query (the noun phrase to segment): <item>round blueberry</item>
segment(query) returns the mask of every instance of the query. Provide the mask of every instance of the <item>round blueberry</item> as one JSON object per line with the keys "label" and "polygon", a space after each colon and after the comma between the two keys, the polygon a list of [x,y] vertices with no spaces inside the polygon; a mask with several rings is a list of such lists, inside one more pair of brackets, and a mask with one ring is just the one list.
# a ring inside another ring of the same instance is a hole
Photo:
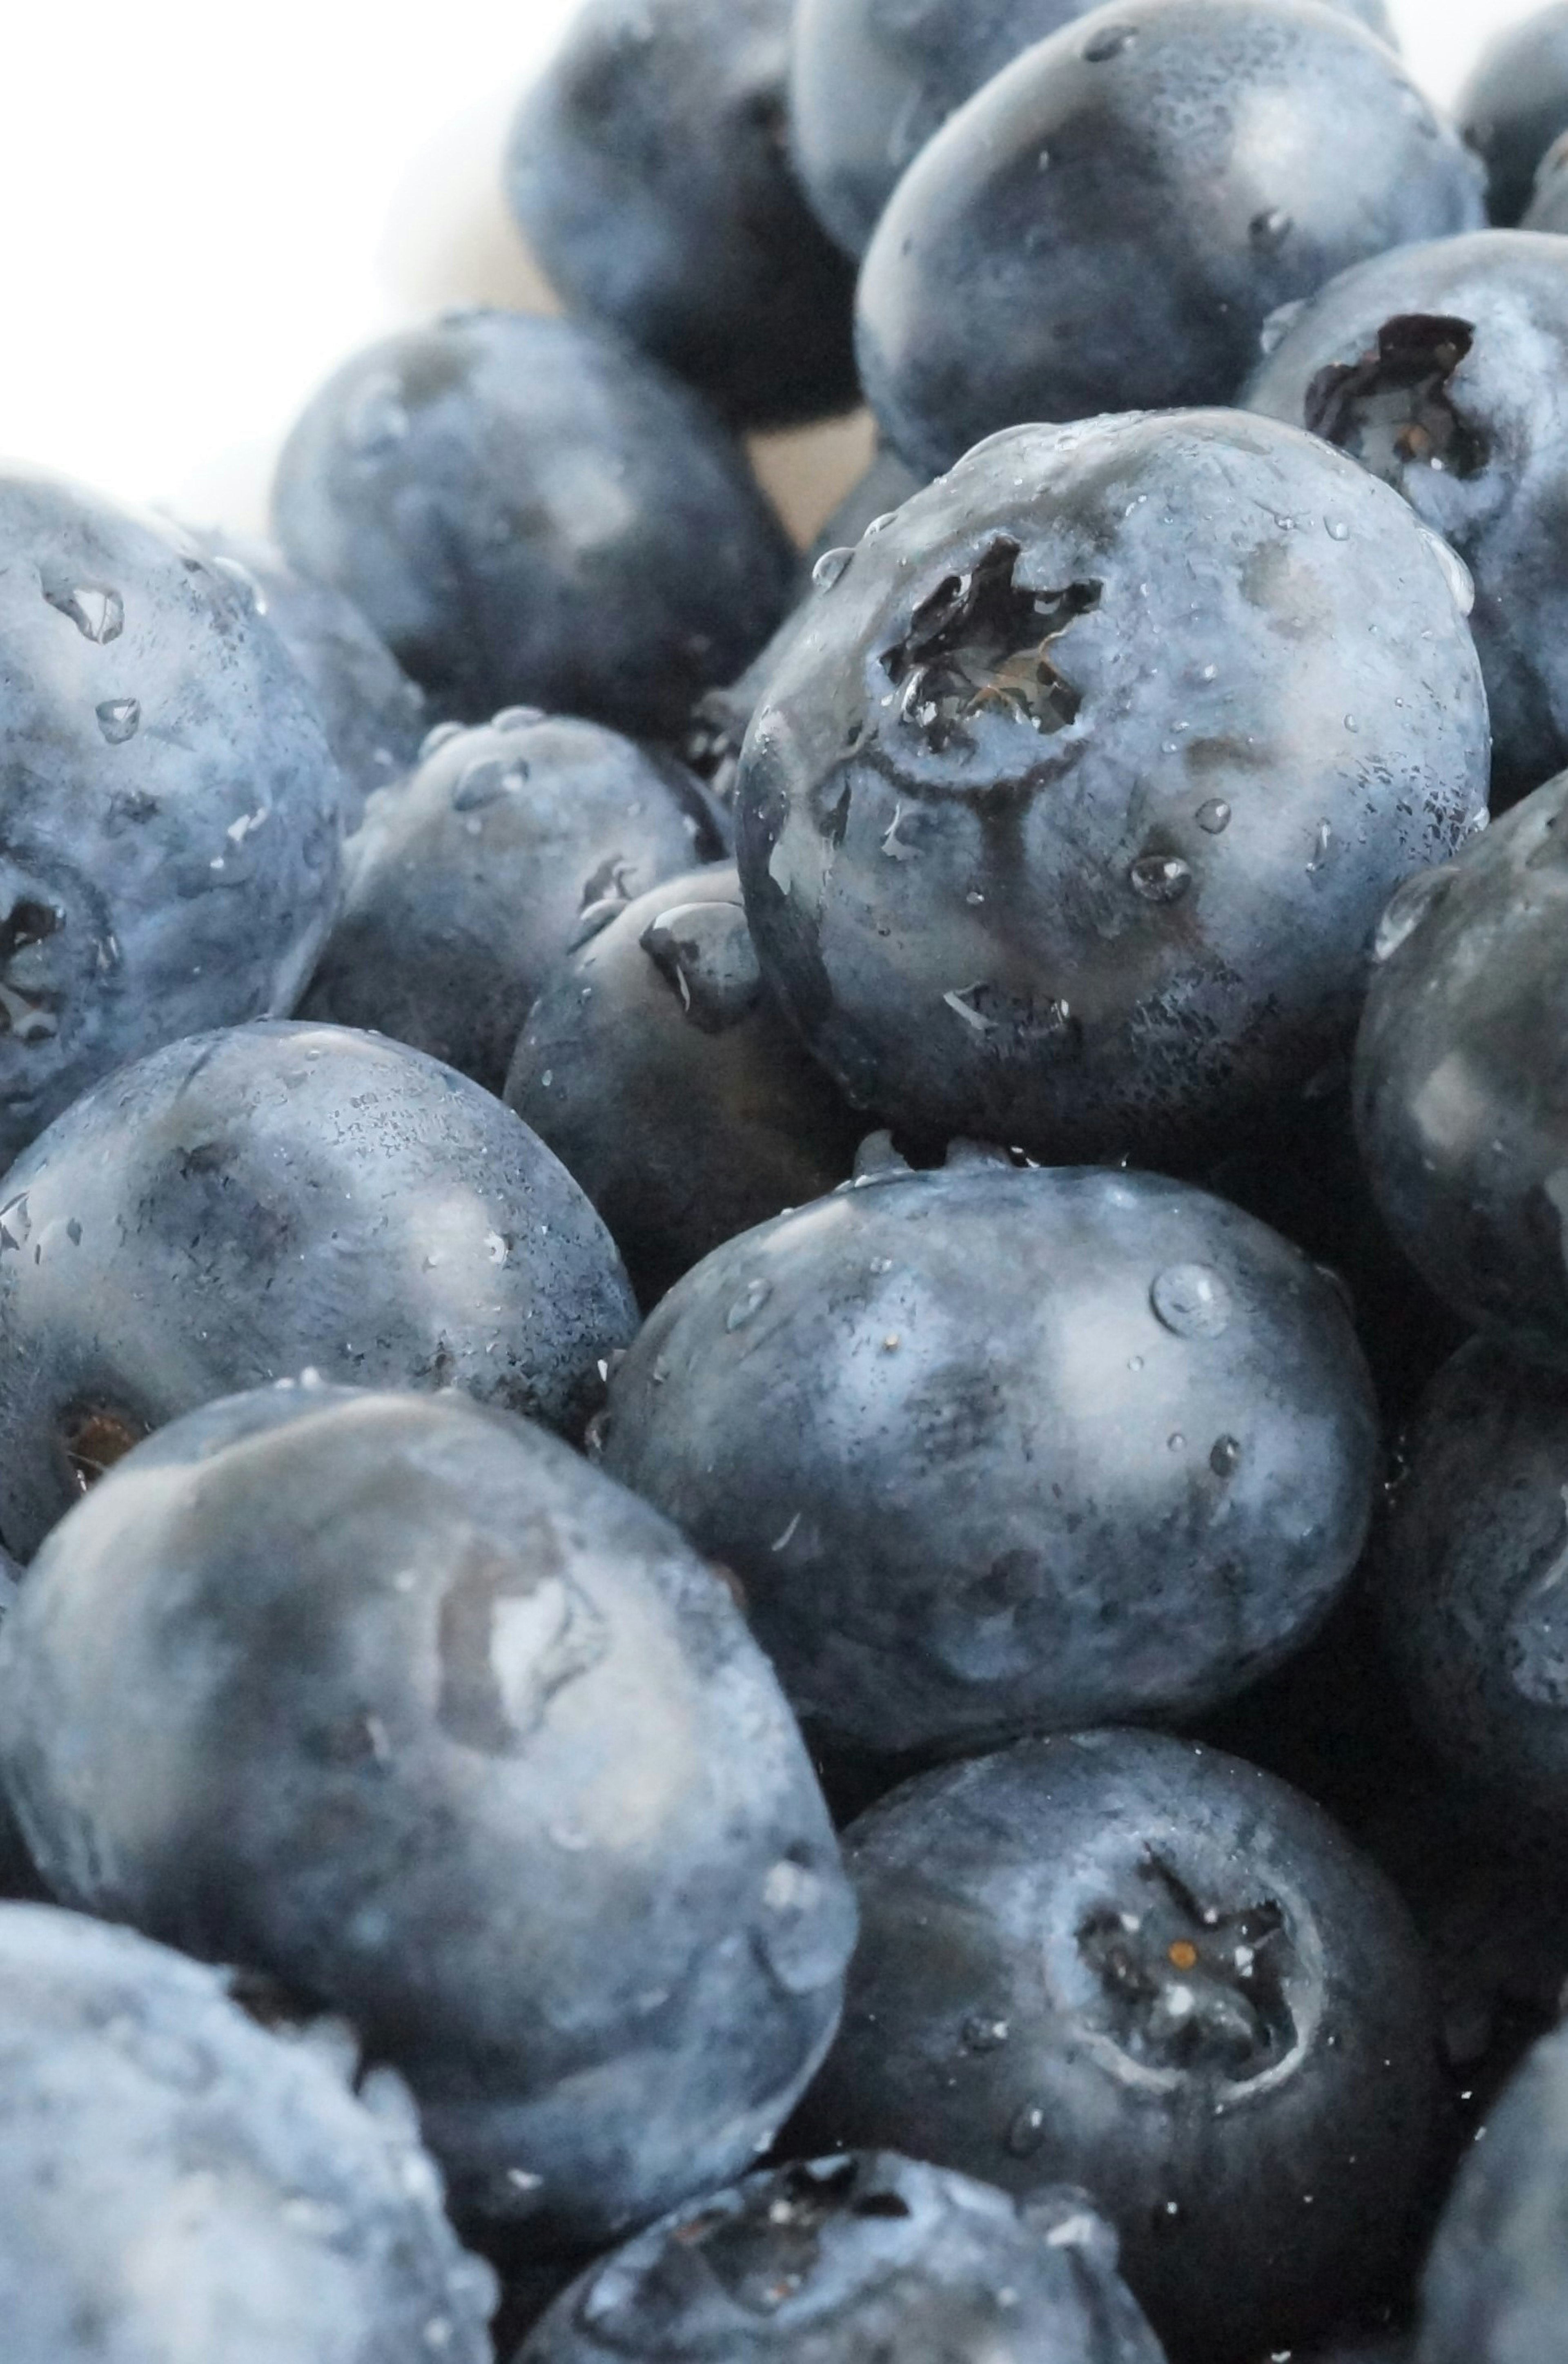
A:
{"label": "round blueberry", "polygon": [[1172,1161],[1231,1146],[1243,1119],[1266,1119],[1350,1047],[1379,911],[1404,877],[1457,848],[1485,814],[1488,746],[1485,697],[1452,555],[1384,485],[1304,432],[1237,413],[1199,412],[1015,429],[983,445],[861,545],[772,673],[747,740],[738,792],[739,862],[760,963],[806,1038],[854,1100],[904,1129],[1018,1143],[1046,1160]]}
{"label": "round blueberry", "polygon": [[601,1221],[552,1154],[507,1110],[449,1067],[371,1035],[298,1023],[261,1025],[191,1039],[118,1072],[69,1110],[8,1173],[0,1215],[0,1531],[12,1549],[27,1554],[97,1474],[148,1432],[207,1400],[312,1367],[342,1381],[431,1388],[451,1386],[569,1430],[581,1426],[599,1399],[602,1363],[631,1335],[636,1314],[626,1276]]}
{"label": "round blueberry", "polygon": [[1033,1742],[914,1779],[852,1825],[844,1844],[862,1916],[841,2034],[791,2136],[803,2146],[894,2145],[1026,2194],[1062,2180],[1084,2185],[1118,2225],[1127,2280],[1175,2355],[1229,2360],[1290,2345],[1340,2320],[1401,2261],[1428,2170],[1440,2103],[1437,2046],[1424,1961],[1394,1891],[1316,1807],[1250,1765],[1163,1736],[1106,1730]]}
{"label": "round blueberry", "polygon": [[206,1957],[239,1962],[350,2018],[371,2051],[406,2074],[462,2213],[533,2222],[539,2242],[600,2243],[735,2175],[768,2143],[835,2027],[855,1918],[820,1792],[776,1684],[728,1592],[664,1522],[545,1433],[456,1396],[393,1396],[291,1384],[208,1406],[139,1446],[55,1530],[0,1634],[0,1711],[6,1781],[55,1893]]}
{"label": "round blueberry", "polygon": [[298,570],[347,592],[439,709],[475,722],[518,701],[588,717],[630,731],[674,737],[699,692],[739,673],[781,619],[793,573],[792,550],[739,449],[699,397],[602,330],[561,319],[478,311],[394,336],[345,362],[308,406],[282,452],[272,502],[277,538]]}
{"label": "round blueberry", "polygon": [[1460,95],[1455,112],[1466,139],[1488,167],[1488,206],[1494,221],[1506,225],[1518,222],[1530,202],[1532,183],[1543,155],[1568,126],[1568,7],[1559,0],[1497,31],[1485,49]]}

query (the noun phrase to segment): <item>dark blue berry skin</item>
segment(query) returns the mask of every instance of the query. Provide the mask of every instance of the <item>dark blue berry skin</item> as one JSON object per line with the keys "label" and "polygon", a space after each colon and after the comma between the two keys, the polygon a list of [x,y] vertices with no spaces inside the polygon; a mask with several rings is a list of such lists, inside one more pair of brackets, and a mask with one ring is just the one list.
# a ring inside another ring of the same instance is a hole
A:
{"label": "dark blue berry skin", "polygon": [[312,1367],[344,1383],[428,1388],[449,1387],[574,1432],[600,1399],[599,1366],[635,1329],[635,1302],[607,1231],[558,1161],[507,1110],[456,1072],[400,1045],[345,1029],[266,1024],[194,1038],[120,1071],[75,1105],[10,1172],[0,1216],[0,1529],[9,1548],[28,1556],[99,1469],[137,1438],[206,1401]]}
{"label": "dark blue berry skin", "polygon": [[1548,150],[1568,125],[1568,7],[1559,1],[1504,28],[1486,46],[1460,95],[1454,110],[1462,133],[1488,168],[1488,206],[1494,221],[1504,226],[1518,223],[1529,206],[1537,168]]}
{"label": "dark blue berry skin", "polygon": [[1560,522],[1568,499],[1568,427],[1559,392],[1568,363],[1568,244],[1559,238],[1500,229],[1402,250],[1362,264],[1334,281],[1303,308],[1262,362],[1244,396],[1248,407],[1318,433],[1391,485],[1463,559],[1475,583],[1471,624],[1485,680],[1493,732],[1493,805],[1498,810],[1559,771],[1568,760],[1568,563]]}
{"label": "dark blue berry skin", "polygon": [[1229,1151],[1246,1122],[1267,1122],[1350,1047],[1378,913],[1404,877],[1456,849],[1485,814],[1488,748],[1485,698],[1453,558],[1386,487],[1315,438],[1235,412],[1197,412],[1015,429],[982,446],[863,543],[782,657],[750,730],[738,784],[737,848],[762,971],[850,1098],[900,1129],[1018,1143],[1046,1161],[1171,1163]]}
{"label": "dark blue berry skin", "polygon": [[[27,1845],[7,1801],[0,1790],[0,1899],[30,1898],[43,1893]],[[13,1606],[25,1572],[18,1563],[0,1550],[0,1623]]]}
{"label": "dark blue berry skin", "polygon": [[506,162],[509,203],[537,260],[573,310],[602,320],[706,393],[740,426],[779,426],[853,408],[859,397],[852,343],[853,269],[813,217],[790,163],[785,128],[785,81],[794,0],[587,0],[571,22],[562,47],[517,114]]}
{"label": "dark blue berry skin", "polygon": [[1568,1153],[1568,1059],[1558,1018],[1568,985],[1568,774],[1532,793],[1451,863],[1411,881],[1390,907],[1378,934],[1382,963],[1374,971],[1357,1043],[1354,1082],[1357,1132],[1370,1178],[1391,1232],[1429,1282],[1466,1321],[1531,1360],[1568,1368],[1568,1279],[1562,1231]]}
{"label": "dark blue berry skin", "polygon": [[[792,139],[798,166],[820,218],[851,254],[862,254],[902,173],[960,106],[1029,48],[1086,14],[1094,0],[798,0],[790,87]],[[1383,0],[1332,0],[1392,44],[1395,35]]]}
{"label": "dark blue berry skin", "polygon": [[344,831],[358,829],[368,796],[401,778],[412,767],[429,723],[422,691],[407,676],[361,612],[342,592],[296,573],[272,544],[258,537],[203,528],[197,536],[202,546],[252,595],[255,609],[266,619],[305,677],[342,774]]}
{"label": "dark blue berry skin", "polygon": [[107,1070],[195,1030],[291,1011],[332,919],[339,893],[341,781],[306,686],[276,638],[255,617],[249,590],[217,568],[176,526],[132,513],[61,479],[12,467],[0,476],[0,774],[6,820],[0,849],[0,1168]]}
{"label": "dark blue berry skin", "polygon": [[685,768],[598,725],[520,708],[468,731],[450,726],[432,734],[428,753],[409,779],[377,798],[347,851],[344,904],[303,1008],[309,1016],[378,1031],[442,1059],[498,1094],[528,1009],[573,942],[658,881],[725,852],[728,827],[720,808]]}
{"label": "dark blue berry skin", "polygon": [[1014,423],[1233,400],[1256,358],[1258,335],[1271,312],[1385,247],[1473,229],[1483,221],[1479,165],[1412,85],[1388,47],[1343,14],[1296,0],[1114,0],[1032,49],[995,78],[931,140],[898,184],[867,251],[857,291],[858,350],[866,395],[887,438],[913,466],[945,469],[982,437]]}
{"label": "dark blue berry skin", "polygon": [[1568,2031],[1560,2027],[1537,2044],[1488,2117],[1484,2139],[1469,2151],[1440,2221],[1425,2269],[1414,2364],[1551,2364],[1561,2352],[1564,2311],[1568,2306],[1568,2249],[1563,2228],[1564,2193],[1568,2191]]}
{"label": "dark blue berry skin", "polygon": [[1163,2352],[1117,2272],[1116,2236],[1084,2192],[1057,2189],[1024,2203],[985,2183],[883,2150],[770,2168],[651,2228],[591,2269],[555,2303],[521,2349],[516,2364],[597,2364],[633,2357],[641,2364],[693,2364],[721,2357],[729,2364],[1163,2364]]}
{"label": "dark blue berry skin", "polygon": [[1396,1894],[1317,1807],[1241,1761],[1156,1734],[1104,1731],[1037,1741],[911,1780],[852,1825],[844,1843],[862,1918],[840,2036],[788,2137],[805,2152],[851,2145],[895,2147],[1024,2193],[1066,2180],[1089,2190],[1118,2228],[1126,2279],[1175,2358],[1218,2364],[1288,2346],[1340,2322],[1400,2263],[1439,2121],[1439,2067],[1425,1964]]}
{"label": "dark blue berry skin", "polygon": [[740,1578],[756,1629],[813,1735],[885,1756],[952,1752],[1029,1732],[1133,1716],[1187,1716],[1238,1690],[1300,1645],[1351,1572],[1366,1533],[1377,1455],[1377,1421],[1365,1370],[1339,1292],[1296,1251],[1249,1217],[1179,1182],[1085,1169],[1028,1171],[979,1163],[874,1179],[732,1241],[688,1275],[659,1306],[614,1377],[607,1413],[606,1464]]}
{"label": "dark blue berry skin", "polygon": [[451,1394],[400,1397],[291,1384],[204,1408],[130,1454],[49,1539],[0,1637],[4,1775],[55,1893],[205,1957],[241,1962],[350,2021],[408,2080],[462,2215],[532,2224],[539,2245],[603,2243],[740,2172],[774,2133],[831,2037],[855,1916],[825,1807],[784,1699],[729,1593],[668,1524],[546,1433]]}
{"label": "dark blue berry skin", "polygon": [[1568,1637],[1562,1578],[1568,1573],[1568,1380],[1525,1366],[1485,1342],[1472,1341],[1436,1379],[1406,1441],[1403,1473],[1378,1556],[1384,1641],[1412,1712],[1434,1748],[1462,1778],[1507,1800],[1513,1815],[1568,1827]]}
{"label": "dark blue berry skin", "polygon": [[674,738],[698,694],[739,673],[782,618],[793,574],[794,553],[739,449],[700,397],[601,329],[565,320],[480,311],[394,336],[348,361],[308,405],[284,450],[273,491],[274,530],[292,564],[349,594],[439,711],[475,722],[517,701],[588,717],[630,732]]}
{"label": "dark blue berry skin", "polygon": [[506,1076],[506,1101],[558,1155],[606,1221],[643,1306],[651,1308],[686,1270],[724,1242],[790,1207],[821,1197],[848,1176],[862,1127],[781,1015],[761,979],[732,865],[674,877],[616,911],[555,969],[528,1016]]}
{"label": "dark blue berry skin", "polygon": [[0,2282],[7,2364],[144,2364],[150,2358],[216,2356],[239,2364],[397,2364],[438,2355],[452,2364],[489,2364],[490,2269],[461,2249],[442,2213],[440,2186],[398,2078],[375,2069],[355,2096],[351,2039],[331,2049],[326,2029],[291,2039],[263,2031],[230,1996],[225,1977],[131,1933],[41,1905],[0,1904],[0,2075],[6,2093],[6,2141],[0,2148]]}

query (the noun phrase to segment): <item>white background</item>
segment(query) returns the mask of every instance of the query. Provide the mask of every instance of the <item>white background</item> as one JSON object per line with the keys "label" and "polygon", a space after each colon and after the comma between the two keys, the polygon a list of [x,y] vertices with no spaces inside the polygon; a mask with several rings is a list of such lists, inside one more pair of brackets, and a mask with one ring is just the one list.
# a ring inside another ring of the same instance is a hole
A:
{"label": "white background", "polygon": [[[298,408],[338,358],[388,329],[463,300],[542,309],[550,300],[512,231],[499,195],[499,158],[514,101],[572,13],[570,0],[3,0],[0,71],[0,452],[55,467],[131,501],[164,500],[193,521],[259,526],[274,449]],[[1489,32],[1531,9],[1518,0],[1393,0],[1411,71],[1437,98],[1448,100]],[[813,528],[867,449],[862,427],[840,425],[805,438],[770,439],[762,471],[800,531]]]}

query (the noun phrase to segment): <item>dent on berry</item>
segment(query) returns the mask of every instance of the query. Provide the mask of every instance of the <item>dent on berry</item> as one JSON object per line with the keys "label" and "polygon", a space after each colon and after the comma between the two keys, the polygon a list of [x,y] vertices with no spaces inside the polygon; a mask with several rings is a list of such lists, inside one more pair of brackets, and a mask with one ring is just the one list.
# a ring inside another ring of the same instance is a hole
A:
{"label": "dent on berry", "polygon": [[1458,318],[1416,314],[1393,317],[1379,328],[1374,344],[1351,362],[1320,369],[1308,386],[1304,413],[1305,426],[1385,480],[1409,465],[1423,465],[1463,478],[1476,474],[1489,455],[1485,439],[1454,406],[1451,380],[1473,343],[1473,326]]}
{"label": "dent on berry", "polygon": [[1083,695],[1056,662],[1055,647],[1077,619],[1099,607],[1103,585],[1096,581],[1071,583],[1060,588],[1036,591],[1016,580],[1021,547],[1008,537],[994,541],[971,570],[946,575],[915,610],[907,634],[881,660],[890,680],[900,691],[899,718],[920,730],[934,753],[969,735],[964,726],[989,713],[1029,724],[1045,736],[1069,727],[1078,717]]}

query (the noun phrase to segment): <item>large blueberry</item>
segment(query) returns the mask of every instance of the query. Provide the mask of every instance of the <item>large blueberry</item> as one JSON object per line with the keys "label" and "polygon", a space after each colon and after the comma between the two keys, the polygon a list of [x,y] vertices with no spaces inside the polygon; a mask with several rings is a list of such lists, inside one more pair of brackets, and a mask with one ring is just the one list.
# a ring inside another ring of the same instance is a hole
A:
{"label": "large blueberry", "polygon": [[1394,1235],[1430,1283],[1472,1325],[1485,1328],[1529,1358],[1568,1366],[1568,1047],[1559,1022],[1568,975],[1568,773],[1532,793],[1451,863],[1411,879],[1391,904],[1379,931],[1375,970],[1361,1028],[1355,1061],[1356,1126],[1371,1181]]}
{"label": "large blueberry", "polygon": [[1425,1964],[1395,1892],[1315,1806],[1251,1766],[1162,1735],[1106,1731],[1035,1741],[911,1781],[852,1825],[845,1845],[862,1919],[840,2037],[790,2138],[822,2150],[848,2143],[895,2147],[1027,2193],[1065,2179],[1089,2190],[1118,2227],[1126,2277],[1174,2357],[1211,2364],[1284,2347],[1338,2322],[1403,2258],[1440,2111],[1438,2057]]}
{"label": "large blueberry", "polygon": [[304,1006],[307,1014],[383,1032],[437,1056],[498,1093],[527,1012],[558,962],[584,934],[662,879],[724,853],[727,821],[695,778],[672,759],[650,753],[600,725],[520,708],[477,729],[439,728],[413,776],[376,800],[347,852],[344,904]]}
{"label": "large blueberry", "polygon": [[1014,422],[1084,418],[1111,410],[1231,401],[1253,362],[1259,331],[1276,307],[1308,295],[1341,269],[1392,246],[1470,229],[1484,219],[1478,164],[1416,89],[1387,46],[1345,15],[1300,0],[1113,0],[1028,51],[989,83],[931,140],[898,184],[867,251],[857,292],[858,346],[866,395],[886,435],[912,465],[943,469],[978,439]]}
{"label": "large blueberry", "polygon": [[1168,1163],[1202,1142],[1229,1148],[1241,1118],[1267,1116],[1349,1047],[1379,910],[1401,879],[1455,849],[1485,814],[1488,746],[1485,698],[1453,557],[1384,485],[1303,432],[1234,412],[1198,412],[1016,429],[982,446],[863,542],[780,659],[749,732],[737,797],[740,875],[762,968],[815,1050],[856,1101],[899,1125],[1020,1143],[1042,1158]]}
{"label": "large blueberry", "polygon": [[561,50],[520,107],[506,164],[511,206],[537,259],[573,307],[602,319],[706,392],[740,424],[774,425],[852,408],[859,397],[852,347],[853,271],[811,215],[788,158],[784,89],[794,0],[587,0],[572,20]]}
{"label": "large blueberry", "polygon": [[1415,2348],[1416,2364],[1552,2364],[1561,2353],[1568,2292],[1568,2028],[1559,2028],[1538,2043],[1487,2119],[1485,2136],[1467,2156],[1439,2226],[1423,2276],[1420,2327]]}
{"label": "large blueberry", "polygon": [[733,867],[717,867],[671,879],[617,912],[555,970],[528,1016],[506,1077],[506,1100],[555,1152],[605,1218],[644,1305],[651,1305],[701,1256],[742,1231],[829,1190],[850,1173],[856,1142],[863,1129],[779,1013],[760,976]]}
{"label": "large blueberry", "polygon": [[247,591],[258,614],[263,614],[306,680],[343,775],[345,831],[357,829],[368,797],[411,769],[428,724],[424,697],[353,603],[341,591],[297,574],[272,545],[258,537],[203,528],[198,538],[203,548]]}
{"label": "large blueberry", "polygon": [[[862,255],[902,173],[951,116],[984,84],[1030,47],[1088,12],[1095,0],[799,0],[795,17],[790,90],[792,139],[797,164],[818,216],[849,253]],[[1393,30],[1384,0],[1333,0],[1391,42]]]}
{"label": "large blueberry", "polygon": [[1012,2357],[1034,2364],[1163,2364],[1162,2348],[1116,2271],[1116,2236],[1083,2192],[1060,2189],[1022,2202],[986,2183],[884,2150],[771,2168],[654,2226],[591,2269],[554,2303],[523,2347],[516,2364],[600,2364],[633,2357],[641,2364],[694,2364],[720,2358],[728,2364],[994,2364]]}
{"label": "large blueberry", "polygon": [[440,709],[476,721],[518,699],[651,734],[675,735],[696,695],[739,673],[781,619],[792,578],[793,552],[739,450],[699,396],[600,329],[559,319],[477,311],[391,337],[346,362],[306,407],[282,453],[272,503],[277,537],[295,567],[348,593]]}
{"label": "large blueberry", "polygon": [[1466,139],[1489,168],[1488,203],[1493,219],[1507,226],[1518,221],[1530,202],[1532,181],[1543,154],[1568,127],[1568,6],[1559,0],[1496,33],[1469,75],[1455,108]]}
{"label": "large blueberry", "polygon": [[291,1011],[332,918],[339,891],[341,781],[305,684],[275,636],[256,619],[250,594],[171,524],[124,510],[66,482],[11,467],[0,478],[0,1168],[108,1069],[195,1030]]}
{"label": "large blueberry", "polygon": [[1562,646],[1568,610],[1568,565],[1561,523],[1568,500],[1568,426],[1559,392],[1568,363],[1568,240],[1501,229],[1405,249],[1362,264],[1329,284],[1276,336],[1244,396],[1249,407],[1318,433],[1391,485],[1463,558],[1475,584],[1471,624],[1485,680],[1494,741],[1494,801],[1509,803],[1559,771],[1568,758],[1568,654]]}
{"label": "large blueberry", "polygon": [[250,1965],[355,2023],[371,2051],[405,2072],[462,2212],[517,2220],[567,2244],[606,2239],[739,2173],[772,2136],[831,2037],[855,1919],[826,1811],[793,1720],[728,1590],[666,1522],[547,1434],[452,1394],[392,1396],[291,1384],[206,1407],[139,1446],[55,1530],[0,1634],[0,1720],[6,1782],[55,1893],[199,1954]]}
{"label": "large blueberry", "polygon": [[597,1400],[600,1362],[628,1339],[636,1316],[625,1274],[603,1223],[553,1155],[508,1110],[465,1078],[419,1054],[362,1033],[296,1023],[240,1028],[177,1043],[113,1076],[67,1112],[10,1172],[0,1216],[0,1534],[26,1555],[105,1466],[141,1435],[206,1401],[313,1366],[344,1382],[417,1388],[454,1387],[571,1430]]}
{"label": "large blueberry", "polygon": [[1093,1170],[1022,1171],[981,1162],[869,1181],[734,1240],[689,1274],[657,1309],[611,1383],[606,1462],[740,1578],[757,1629],[807,1725],[834,1742],[885,1755],[941,1750],[1124,1715],[1186,1715],[1234,1691],[1286,1655],[1324,1614],[1358,1557],[1370,1512],[1378,1433],[1366,1373],[1339,1293],[1297,1251],[1240,1211],[1177,1182]]}
{"label": "large blueberry", "polygon": [[462,2251],[442,2213],[440,2188],[398,2078],[383,2068],[352,2091],[353,2044],[337,2066],[326,2043],[267,2034],[231,1999],[224,1978],[136,1935],[41,1905],[0,1905],[0,2068],[6,2128],[0,2150],[0,2292],[6,2364],[138,2364],[220,2357],[234,2364],[392,2364],[439,2357],[448,2364],[489,2364],[490,2269]]}

